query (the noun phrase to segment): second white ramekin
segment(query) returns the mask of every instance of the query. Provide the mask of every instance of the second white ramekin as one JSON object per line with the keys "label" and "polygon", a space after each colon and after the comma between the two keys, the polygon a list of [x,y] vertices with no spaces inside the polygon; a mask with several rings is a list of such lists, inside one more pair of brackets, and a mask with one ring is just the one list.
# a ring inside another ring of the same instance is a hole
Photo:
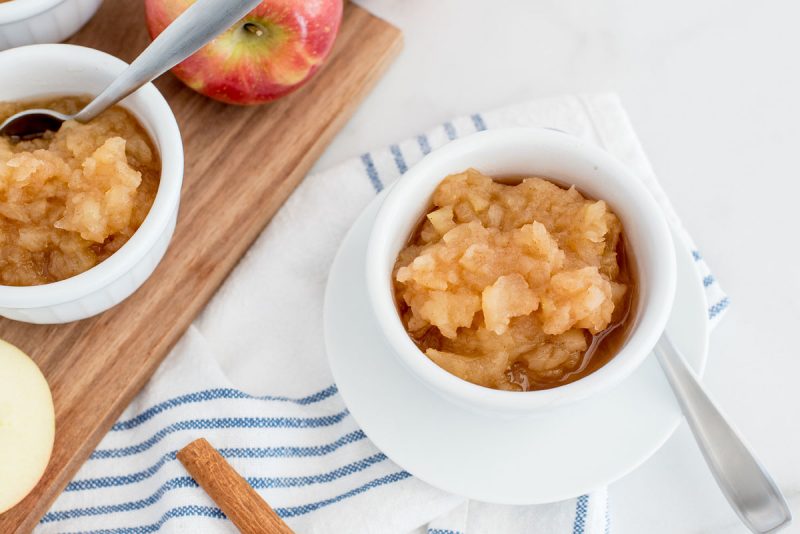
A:
{"label": "second white ramekin", "polygon": [[95,13],[103,0],[13,0],[0,3],[0,50],[32,44],[47,43],[56,43],[66,39],[78,31]]}
{"label": "second white ramekin", "polygon": [[[178,211],[183,173],[183,147],[178,125],[167,102],[154,86],[149,83],[122,101],[121,105],[134,114],[151,137],[161,157],[162,167],[160,183],[153,205],[143,223],[126,244],[108,259],[87,271],[68,279],[45,285],[25,287],[0,286],[0,316],[33,323],[60,323],[78,320],[97,314],[121,302],[137,289],[150,275],[163,256],[173,233]],[[128,66],[125,62],[98,50],[63,44],[44,44],[16,48],[0,52],[0,72],[8,83],[0,83],[0,101],[15,101],[53,96],[97,94]]]}

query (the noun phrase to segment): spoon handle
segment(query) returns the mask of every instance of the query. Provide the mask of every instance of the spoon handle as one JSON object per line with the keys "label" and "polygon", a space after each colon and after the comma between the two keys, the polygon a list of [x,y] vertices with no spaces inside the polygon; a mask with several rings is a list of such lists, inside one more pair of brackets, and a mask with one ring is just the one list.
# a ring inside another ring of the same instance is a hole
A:
{"label": "spoon handle", "polygon": [[791,513],[783,495],[764,468],[759,463],[704,390],[694,373],[688,366],[680,353],[664,333],[655,349],[655,353],[679,403],[704,457],[720,488],[743,522],[755,533],[772,533],[791,523]]}
{"label": "spoon handle", "polygon": [[143,85],[151,81],[188,57],[239,20],[261,3],[261,0],[198,0],[193,4],[162,32],[122,73],[91,102],[74,117],[78,121],[87,122],[109,107],[120,101]]}

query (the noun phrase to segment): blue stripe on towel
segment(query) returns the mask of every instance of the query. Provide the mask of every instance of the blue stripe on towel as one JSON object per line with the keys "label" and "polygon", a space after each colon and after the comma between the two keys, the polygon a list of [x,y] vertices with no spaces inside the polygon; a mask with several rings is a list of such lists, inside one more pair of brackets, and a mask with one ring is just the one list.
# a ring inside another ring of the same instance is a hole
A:
{"label": "blue stripe on towel", "polygon": [[431,148],[427,136],[423,134],[418,136],[417,139],[418,144],[423,155],[427,155],[431,152]]}
{"label": "blue stripe on towel", "polygon": [[176,460],[177,451],[172,451],[162,456],[154,465],[143,470],[126,475],[81,479],[77,479],[70,482],[66,487],[64,491],[66,492],[90,490],[136,483],[149,478],[154,475],[167,463]]}
{"label": "blue stripe on towel", "polygon": [[173,518],[188,517],[202,517],[218,519],[227,519],[222,511],[215,507],[192,505],[187,505],[174,508],[166,511],[156,523],[135,527],[130,527],[76,532],[75,534],[149,534],[158,531],[168,521]]}
{"label": "blue stripe on towel", "polygon": [[[328,444],[312,446],[288,446],[257,448],[222,448],[218,450],[224,458],[284,458],[315,457],[324,456],[334,452],[340,448],[354,442],[366,439],[366,435],[361,429],[347,434],[333,442]],[[154,476],[167,463],[176,460],[176,450],[164,455],[153,465],[146,469],[126,475],[112,476],[74,480],[67,485],[65,491],[79,491],[90,490],[136,483]]]}
{"label": "blue stripe on towel", "polygon": [[[156,523],[135,527],[86,531],[78,534],[147,534],[158,531],[170,518],[191,516],[224,519],[224,514],[218,508],[192,505],[172,509],[166,512]],[[281,517],[293,517],[305,514],[355,496],[378,487],[398,482],[410,477],[410,474],[404,471],[399,471],[373,480],[363,485],[338,496],[320,501],[299,506],[274,509]]]}
{"label": "blue stripe on towel", "polygon": [[712,285],[715,281],[715,279],[713,275],[709,275],[703,278],[703,283],[704,287],[708,287]]}
{"label": "blue stripe on towel", "polygon": [[462,534],[461,531],[454,530],[448,529],[443,529],[433,528],[435,529],[428,528],[427,530],[427,534]]}
{"label": "blue stripe on towel", "polygon": [[103,505],[55,511],[51,511],[44,515],[40,521],[43,524],[77,518],[81,517],[102,515],[114,513],[135,511],[151,506],[160,500],[166,493],[175,489],[198,487],[198,484],[188,475],[168,480],[154,493],[148,497],[140,500],[108,505]]}
{"label": "blue stripe on towel", "polygon": [[400,148],[397,144],[390,145],[390,150],[393,155],[395,163],[400,173],[403,174],[408,170],[408,168]]}
{"label": "blue stripe on towel", "polygon": [[310,486],[308,485],[328,483],[344,477],[364,470],[373,465],[380,463],[388,459],[384,453],[377,453],[368,457],[351,463],[323,474],[316,475],[285,477],[271,477],[249,478],[246,480],[256,489],[265,489]]}
{"label": "blue stripe on towel", "polygon": [[126,421],[117,422],[110,430],[115,431],[127,430],[138,426],[157,415],[163,412],[182,405],[220,399],[244,399],[283,402],[301,405],[307,405],[322,401],[338,393],[337,388],[334,384],[320,391],[308,396],[300,398],[293,398],[281,396],[253,396],[239,390],[230,388],[221,388],[206,390],[186,394],[162,402],[142,412],[133,418]]}
{"label": "blue stripe on towel", "polygon": [[116,458],[138,454],[151,448],[165,437],[175,432],[187,430],[202,430],[222,428],[317,428],[335,425],[344,419],[349,413],[346,409],[336,414],[319,417],[306,418],[300,417],[267,417],[263,418],[249,417],[198,419],[175,422],[157,432],[151,437],[140,443],[132,446],[113,449],[98,449],[93,452],[89,459]]}
{"label": "blue stripe on towel", "polygon": [[487,129],[485,122],[480,114],[474,114],[470,117],[475,127],[476,131],[483,131]]}
{"label": "blue stripe on towel", "polygon": [[446,134],[449,140],[453,140],[456,139],[457,135],[456,130],[452,122],[447,122],[443,124],[443,126]]}
{"label": "blue stripe on towel", "polygon": [[708,313],[709,319],[713,319],[729,306],[730,302],[729,297],[723,297],[720,301],[713,305],[709,308]]}
{"label": "blue stripe on towel", "polygon": [[691,253],[695,261],[699,261],[702,259],[702,255],[697,250],[693,250]]}
{"label": "blue stripe on towel", "polygon": [[[93,516],[132,511],[144,509],[158,502],[166,493],[175,489],[197,487],[197,485],[191,477],[183,476],[168,480],[153,494],[143,499],[111,505],[103,505],[49,512],[42,518],[41,523],[46,523],[88,516]],[[247,481],[254,489],[264,489],[298,487],[329,483],[352,474],[360,472],[387,459],[384,454],[379,453],[366,458],[346,465],[325,473],[314,475],[291,477],[248,477]]]}
{"label": "blue stripe on towel", "polygon": [[298,447],[289,446],[258,448],[223,448],[219,449],[220,454],[227,458],[262,458],[285,457],[312,457],[323,456],[331,453],[348,444],[365,439],[367,438],[362,430],[357,430],[343,436],[330,444]]}
{"label": "blue stripe on towel", "polygon": [[584,534],[588,509],[589,495],[583,495],[578,497],[576,503],[576,509],[573,527],[573,534]]}
{"label": "blue stripe on towel", "polygon": [[406,471],[399,471],[371,481],[368,483],[338,496],[313,503],[299,506],[280,508],[275,509],[276,513],[282,517],[293,517],[305,514],[352,497],[378,487],[398,482],[412,476]]}
{"label": "blue stripe on towel", "polygon": [[382,191],[384,187],[379,177],[378,172],[375,165],[370,153],[366,153],[361,156],[362,162],[364,165],[369,178],[374,188],[378,193]]}

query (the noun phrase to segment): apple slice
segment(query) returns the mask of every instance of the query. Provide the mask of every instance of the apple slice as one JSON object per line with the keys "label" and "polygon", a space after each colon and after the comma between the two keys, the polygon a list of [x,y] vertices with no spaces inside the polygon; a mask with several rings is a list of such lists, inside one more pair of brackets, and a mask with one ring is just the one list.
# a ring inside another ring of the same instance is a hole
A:
{"label": "apple slice", "polygon": [[0,513],[8,510],[24,498],[34,487],[45,471],[52,451],[55,431],[55,417],[51,393],[47,382],[37,366],[28,356],[14,346],[0,340]]}

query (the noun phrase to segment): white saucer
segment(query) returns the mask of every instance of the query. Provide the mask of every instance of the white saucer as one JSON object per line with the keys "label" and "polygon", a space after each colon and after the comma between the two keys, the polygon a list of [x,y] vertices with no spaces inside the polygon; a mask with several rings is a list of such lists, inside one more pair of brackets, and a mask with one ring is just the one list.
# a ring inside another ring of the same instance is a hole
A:
{"label": "white saucer", "polygon": [[[682,415],[653,355],[618,388],[557,411],[533,418],[499,420],[474,413],[448,401],[426,387],[404,368],[386,343],[372,315],[364,281],[365,253],[370,230],[383,196],[379,197],[362,213],[345,238],[330,270],[324,308],[324,329],[327,352],[333,375],[348,409],[370,439],[398,465],[420,479],[440,489],[480,501],[508,504],[531,504],[557,501],[590,492],[627,474],[655,453],[676,429]],[[708,325],[705,294],[690,253],[676,236],[678,289],[667,331],[697,373],[703,373],[707,357]]]}

